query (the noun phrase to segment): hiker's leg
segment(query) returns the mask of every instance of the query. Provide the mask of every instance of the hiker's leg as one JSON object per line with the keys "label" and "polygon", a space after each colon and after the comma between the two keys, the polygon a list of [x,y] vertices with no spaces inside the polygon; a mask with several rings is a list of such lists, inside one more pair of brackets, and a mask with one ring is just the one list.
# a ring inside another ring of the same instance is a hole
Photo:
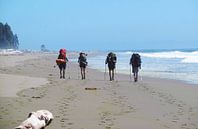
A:
{"label": "hiker's leg", "polygon": [[83,67],[80,67],[81,71],[81,78],[83,81]]}
{"label": "hiker's leg", "polygon": [[135,72],[135,76],[134,81],[137,82],[137,72]]}
{"label": "hiker's leg", "polygon": [[65,69],[63,69],[63,78],[65,78]]}
{"label": "hiker's leg", "polygon": [[82,79],[84,79],[85,74],[84,76],[85,73],[84,72],[85,70],[83,66],[82,69]]}
{"label": "hiker's leg", "polygon": [[85,73],[86,75],[85,68],[83,68],[84,76],[84,80],[85,78]]}
{"label": "hiker's leg", "polygon": [[60,67],[60,78],[62,78],[62,69]]}
{"label": "hiker's leg", "polygon": [[109,72],[110,82],[112,79],[111,74],[111,70],[109,68]]}
{"label": "hiker's leg", "polygon": [[136,81],[138,81],[138,71],[136,74]]}
{"label": "hiker's leg", "polygon": [[114,80],[114,68],[112,71],[112,80]]}
{"label": "hiker's leg", "polygon": [[136,71],[134,74],[134,82],[136,82]]}
{"label": "hiker's leg", "polygon": [[63,78],[65,78],[65,74],[66,64],[63,64]]}

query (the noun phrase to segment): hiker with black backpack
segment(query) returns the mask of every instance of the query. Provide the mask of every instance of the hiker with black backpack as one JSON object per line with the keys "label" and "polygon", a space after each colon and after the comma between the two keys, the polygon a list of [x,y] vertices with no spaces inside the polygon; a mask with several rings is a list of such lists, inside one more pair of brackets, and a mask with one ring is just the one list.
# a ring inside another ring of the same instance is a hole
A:
{"label": "hiker with black backpack", "polygon": [[131,65],[134,78],[134,82],[137,82],[138,80],[138,73],[140,68],[141,70],[141,58],[139,54],[137,53],[133,53],[130,60],[130,65]]}
{"label": "hiker with black backpack", "polygon": [[113,53],[113,52],[109,52],[111,53],[108,53],[105,63],[106,64],[108,64],[109,73],[110,81],[113,81],[114,79],[114,73],[117,60],[116,54]]}
{"label": "hiker with black backpack", "polygon": [[81,70],[81,74],[82,80],[85,79],[85,75],[86,71],[85,73],[86,66],[88,65],[87,59],[86,58],[87,54],[81,52],[79,55],[78,62]]}

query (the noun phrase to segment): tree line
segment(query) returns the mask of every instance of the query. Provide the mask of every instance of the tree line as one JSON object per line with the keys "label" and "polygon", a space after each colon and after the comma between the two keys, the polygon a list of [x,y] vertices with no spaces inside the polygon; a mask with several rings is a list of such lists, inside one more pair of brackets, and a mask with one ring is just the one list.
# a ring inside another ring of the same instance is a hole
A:
{"label": "tree line", "polygon": [[3,49],[18,49],[19,45],[19,42],[17,34],[13,34],[13,33],[10,26],[6,23],[4,26],[4,24],[0,22],[0,48]]}

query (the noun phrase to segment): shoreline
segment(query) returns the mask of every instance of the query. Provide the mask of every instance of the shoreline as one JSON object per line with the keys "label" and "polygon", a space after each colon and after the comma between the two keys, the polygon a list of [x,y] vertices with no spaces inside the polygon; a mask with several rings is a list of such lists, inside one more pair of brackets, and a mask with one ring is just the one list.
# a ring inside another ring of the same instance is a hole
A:
{"label": "shoreline", "polygon": [[[169,128],[174,129],[188,128],[195,129],[198,127],[198,94],[198,89],[197,85],[188,84],[175,80],[143,77],[143,80],[136,83],[129,81],[129,76],[121,74],[117,74],[116,80],[113,82],[108,81],[108,73],[106,76],[106,80],[104,80],[104,73],[94,69],[87,69],[87,80],[80,80],[79,75],[79,68],[77,64],[69,63],[69,69],[66,70],[66,79],[59,79],[59,71],[57,67],[54,68],[55,60],[58,55],[52,55],[44,56],[44,59],[41,54],[39,57],[24,61],[19,63],[15,66],[4,67],[0,67],[1,74],[5,74],[19,76],[46,78],[48,82],[39,87],[24,89],[17,93],[18,97],[0,97],[0,128],[9,129],[14,127],[21,123],[27,116],[29,112],[42,109],[46,109],[52,112],[55,118],[53,122],[47,127],[48,129],[61,128],[65,129],[70,128],[79,129],[77,128],[94,129],[129,129],[133,128],[150,129],[165,129]],[[86,88],[93,88],[96,90],[86,90]],[[17,82],[14,79],[12,83]],[[32,81],[30,83],[34,85]]]}
{"label": "shoreline", "polygon": [[[182,83],[189,85],[196,86],[198,86],[198,84],[194,82],[190,81],[188,81],[177,79],[173,79],[166,77],[168,78],[164,77],[155,77],[147,75],[143,75],[139,76],[139,81],[142,81],[145,77],[146,81],[148,79],[154,80],[157,79],[165,81],[170,81]],[[130,81],[130,75],[126,73],[119,73],[121,72],[115,74],[119,75],[126,76],[126,79],[128,76],[128,81]],[[96,68],[94,68],[88,67],[88,69],[96,70],[97,71],[103,73],[105,73],[104,70],[100,69],[102,70],[100,70]],[[107,75],[108,77],[108,69],[106,73]],[[133,81],[133,75],[131,76],[132,78],[132,83]]]}

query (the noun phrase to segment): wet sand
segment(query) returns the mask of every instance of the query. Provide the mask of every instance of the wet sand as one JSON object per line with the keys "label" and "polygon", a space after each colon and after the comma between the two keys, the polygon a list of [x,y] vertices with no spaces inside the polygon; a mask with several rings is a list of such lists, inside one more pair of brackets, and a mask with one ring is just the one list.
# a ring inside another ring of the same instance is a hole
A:
{"label": "wet sand", "polygon": [[[51,124],[46,129],[133,129],[198,129],[198,85],[193,85],[178,81],[166,79],[162,79],[143,77],[143,80],[136,83],[130,81],[128,75],[117,74],[114,82],[110,82],[106,73],[106,79],[104,78],[105,74],[96,70],[91,69],[87,69],[87,75],[86,80],[80,80],[79,67],[75,64],[69,62],[69,68],[66,72],[66,79],[59,79],[59,70],[55,63],[56,55],[52,54],[42,55],[44,54],[28,55],[24,54],[19,56],[11,56],[5,60],[5,56],[0,56],[0,87],[1,91],[0,98],[0,129],[10,129],[20,124],[27,116],[29,112],[42,109],[46,109],[52,112],[55,118]],[[6,93],[10,88],[14,91]],[[86,89],[87,88],[94,88],[94,90]],[[10,60],[11,64],[7,64]],[[76,55],[69,56],[72,57]]]}

